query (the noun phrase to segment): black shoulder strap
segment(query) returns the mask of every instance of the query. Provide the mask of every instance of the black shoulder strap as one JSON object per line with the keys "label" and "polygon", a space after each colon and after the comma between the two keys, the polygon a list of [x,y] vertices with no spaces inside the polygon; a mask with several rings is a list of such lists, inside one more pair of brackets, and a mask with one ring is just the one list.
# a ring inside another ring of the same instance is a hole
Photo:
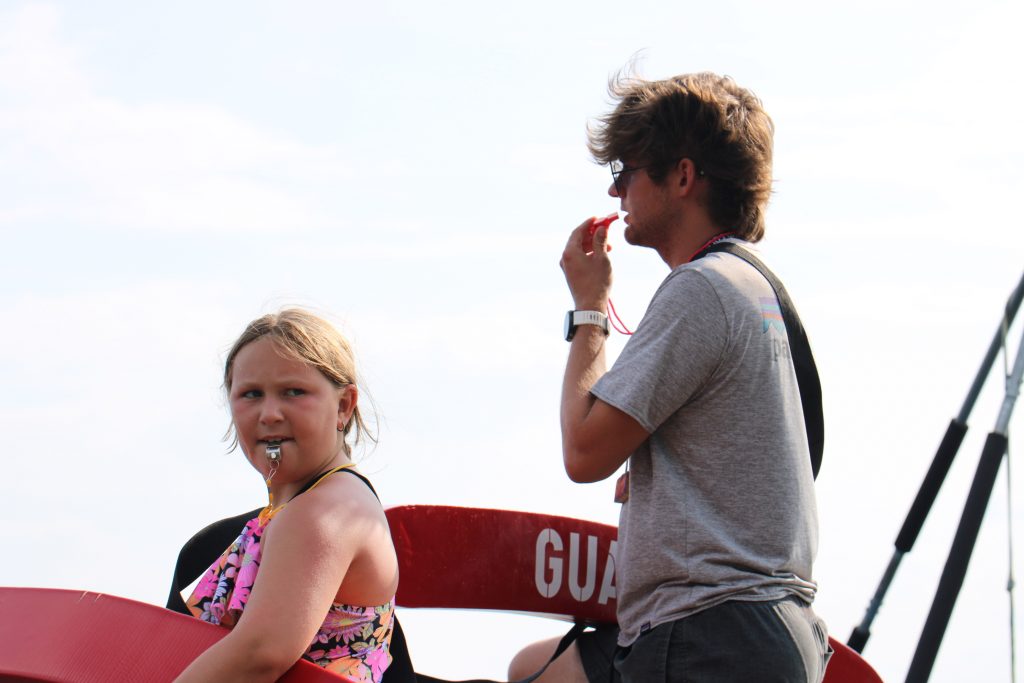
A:
{"label": "black shoulder strap", "polygon": [[379,496],[371,483],[368,478],[358,472],[351,469],[344,470],[345,471],[361,480],[370,490],[379,501]]}
{"label": "black shoulder strap", "polygon": [[346,472],[362,480],[363,482],[379,500],[379,496],[370,482],[368,478],[348,467],[339,467],[321,473],[315,476],[302,486],[298,492],[292,496],[291,500],[309,490],[320,481],[328,476],[337,472]]}
{"label": "black shoulder strap", "polygon": [[771,285],[778,300],[789,340],[790,348],[799,388],[811,458],[813,476],[817,477],[822,462],[824,441],[824,426],[821,383],[806,333],[795,308],[781,281],[751,252],[732,242],[720,242],[708,248],[704,253],[727,252],[745,261],[758,270]]}

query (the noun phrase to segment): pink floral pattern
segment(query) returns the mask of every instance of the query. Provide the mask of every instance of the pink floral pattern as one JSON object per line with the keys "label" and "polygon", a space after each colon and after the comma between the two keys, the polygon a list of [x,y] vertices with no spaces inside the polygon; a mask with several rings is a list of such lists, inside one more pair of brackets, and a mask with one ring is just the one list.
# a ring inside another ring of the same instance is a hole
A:
{"label": "pink floral pattern", "polygon": [[[376,608],[333,604],[303,658],[329,670],[346,676],[359,683],[380,683],[384,671],[391,662],[389,651],[393,628],[394,599]],[[191,613],[201,620],[230,628],[234,626],[243,611],[259,568],[262,536],[273,516],[265,509],[260,515],[247,523],[242,533],[208,569],[186,603]]]}

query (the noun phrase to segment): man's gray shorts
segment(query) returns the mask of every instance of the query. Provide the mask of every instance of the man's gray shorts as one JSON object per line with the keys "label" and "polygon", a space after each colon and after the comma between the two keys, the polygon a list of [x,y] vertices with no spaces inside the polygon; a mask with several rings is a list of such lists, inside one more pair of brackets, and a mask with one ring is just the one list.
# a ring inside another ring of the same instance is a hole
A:
{"label": "man's gray shorts", "polygon": [[685,618],[656,627],[638,637],[630,647],[614,647],[615,628],[604,628],[582,634],[578,646],[589,683],[739,683],[820,683],[832,650],[828,647],[826,626],[807,604],[794,597],[769,602],[729,601]]}

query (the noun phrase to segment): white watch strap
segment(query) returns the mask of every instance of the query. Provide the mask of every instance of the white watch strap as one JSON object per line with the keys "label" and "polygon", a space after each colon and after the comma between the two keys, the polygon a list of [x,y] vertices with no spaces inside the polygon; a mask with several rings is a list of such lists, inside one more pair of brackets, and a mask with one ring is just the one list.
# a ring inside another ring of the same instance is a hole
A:
{"label": "white watch strap", "polygon": [[609,321],[607,315],[601,312],[593,310],[577,310],[573,312],[572,320],[573,322],[573,327],[577,327],[581,325],[594,325],[599,327],[607,337],[610,333]]}
{"label": "white watch strap", "polygon": [[589,310],[576,310],[573,314],[573,322],[576,326],[586,324],[596,325],[606,330],[608,327],[607,316],[599,311]]}

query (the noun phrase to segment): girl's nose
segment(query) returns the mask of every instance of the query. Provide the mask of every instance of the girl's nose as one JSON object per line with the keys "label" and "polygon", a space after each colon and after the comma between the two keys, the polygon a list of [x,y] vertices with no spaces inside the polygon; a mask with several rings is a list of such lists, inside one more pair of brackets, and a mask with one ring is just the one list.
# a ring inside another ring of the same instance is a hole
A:
{"label": "girl's nose", "polygon": [[271,397],[267,397],[262,402],[260,413],[260,422],[263,424],[271,424],[282,419],[282,414],[279,401]]}

